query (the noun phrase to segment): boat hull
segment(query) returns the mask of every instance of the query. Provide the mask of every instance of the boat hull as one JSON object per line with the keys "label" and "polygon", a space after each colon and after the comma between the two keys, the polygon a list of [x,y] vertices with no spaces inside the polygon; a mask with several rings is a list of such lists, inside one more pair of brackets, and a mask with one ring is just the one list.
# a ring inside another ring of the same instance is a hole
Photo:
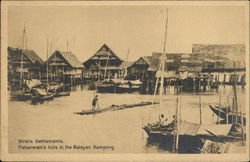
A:
{"label": "boat hull", "polygon": [[54,98],[54,94],[47,94],[49,95],[41,96],[34,96],[32,97],[31,102],[32,104],[36,104],[40,102],[41,103],[45,101],[49,101],[53,99]]}
{"label": "boat hull", "polygon": [[68,91],[64,92],[57,92],[55,95],[55,97],[70,96],[70,92]]}
{"label": "boat hull", "polygon": [[140,90],[139,89],[139,87],[134,87],[136,88],[132,87],[131,88],[127,87],[113,86],[98,86],[97,88],[98,92],[103,93],[130,93],[136,91]]}
{"label": "boat hull", "polygon": [[[150,145],[156,145],[161,149],[162,149],[169,151],[173,151],[175,136],[174,134],[162,131],[152,131],[148,129],[150,128],[144,127],[144,131],[146,132],[148,136],[147,143],[148,147]],[[179,138],[178,153],[199,153],[204,143],[204,142],[202,139],[195,136],[183,135],[179,135]]]}
{"label": "boat hull", "polygon": [[32,94],[29,92],[27,92],[23,90],[17,90],[19,91],[15,91],[11,94],[11,98],[12,100],[23,101],[31,100]]}
{"label": "boat hull", "polygon": [[[232,112],[227,112],[225,111],[227,108],[220,106],[213,105],[209,105],[210,108],[214,113],[215,114],[226,122],[227,119],[229,124],[233,123],[233,117]],[[240,114],[239,114],[237,118],[237,122],[240,124],[242,124],[242,119],[243,121],[243,125],[246,125],[246,118],[245,116],[241,117]]]}
{"label": "boat hull", "polygon": [[31,100],[32,97],[31,94],[21,94],[13,96],[14,100],[23,101]]}

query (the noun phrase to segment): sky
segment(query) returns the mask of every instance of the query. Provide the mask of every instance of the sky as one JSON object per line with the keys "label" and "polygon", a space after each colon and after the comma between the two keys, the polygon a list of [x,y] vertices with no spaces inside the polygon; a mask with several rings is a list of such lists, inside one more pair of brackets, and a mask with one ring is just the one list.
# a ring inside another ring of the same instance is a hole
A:
{"label": "sky", "polygon": [[44,61],[47,57],[47,37],[49,41],[49,56],[56,50],[66,51],[68,42],[68,50],[74,53],[81,62],[85,61],[90,57],[105,43],[121,58],[125,60],[128,53],[128,61],[134,61],[143,56],[150,56],[154,52],[163,52],[164,37],[166,18],[166,8],[168,8],[168,22],[167,35],[166,52],[192,52],[192,43],[219,44],[245,44],[245,12],[244,7],[238,6],[187,6],[183,5],[179,6],[155,5],[117,5],[59,6],[54,5],[46,6],[15,6],[13,5],[8,7],[8,14],[7,18],[8,24],[8,46],[22,48],[24,23],[26,30],[27,44],[26,48],[34,50]]}

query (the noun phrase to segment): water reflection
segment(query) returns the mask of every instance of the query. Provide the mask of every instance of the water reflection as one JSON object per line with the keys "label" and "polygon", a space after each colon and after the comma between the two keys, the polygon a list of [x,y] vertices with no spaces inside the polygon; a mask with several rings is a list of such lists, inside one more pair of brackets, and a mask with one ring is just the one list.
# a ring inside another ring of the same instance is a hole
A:
{"label": "water reflection", "polygon": [[[180,140],[179,138],[178,153],[200,153],[200,151],[203,145],[203,141],[200,139],[194,137],[188,136],[181,136]],[[165,151],[169,153],[174,153],[174,149],[173,151],[174,145],[174,136],[167,137],[165,136],[159,136],[155,137],[148,137],[147,140],[146,146],[149,147],[156,147],[157,149]]]}

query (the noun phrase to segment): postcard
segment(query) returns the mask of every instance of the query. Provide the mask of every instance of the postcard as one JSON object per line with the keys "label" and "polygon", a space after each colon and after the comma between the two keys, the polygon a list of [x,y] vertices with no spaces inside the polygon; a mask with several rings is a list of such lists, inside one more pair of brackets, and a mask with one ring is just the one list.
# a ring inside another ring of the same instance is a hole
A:
{"label": "postcard", "polygon": [[2,1],[1,10],[1,160],[6,161],[191,161],[249,161],[249,2],[223,1],[219,2],[213,1],[83,1]]}

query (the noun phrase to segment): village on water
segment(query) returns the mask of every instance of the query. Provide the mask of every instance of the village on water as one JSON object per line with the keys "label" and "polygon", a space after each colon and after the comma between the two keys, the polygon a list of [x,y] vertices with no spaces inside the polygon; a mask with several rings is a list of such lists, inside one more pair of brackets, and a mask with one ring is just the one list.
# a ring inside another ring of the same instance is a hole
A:
{"label": "village on water", "polygon": [[[42,60],[36,52],[31,49],[24,49],[12,47],[8,47],[8,88],[11,94],[11,100],[30,101],[30,104],[40,104],[44,102],[53,102],[54,97],[65,97],[70,96],[71,87],[78,84],[84,84],[88,85],[89,89],[96,91],[96,94],[101,93],[133,93],[157,95],[158,94],[167,95],[169,87],[173,87],[175,93],[190,92],[203,92],[212,89],[217,89],[221,86],[228,85],[234,87],[236,86],[244,88],[246,84],[246,65],[239,61],[235,61],[225,57],[229,53],[245,57],[245,46],[241,44],[232,45],[216,44],[209,45],[205,44],[193,44],[192,53],[158,53],[152,52],[152,56],[143,56],[132,62],[127,61],[119,57],[107,44],[103,44],[88,60],[79,60],[72,52],[68,51],[55,50],[52,54],[48,54],[49,56],[47,60]],[[244,113],[238,109],[236,91],[233,103],[228,105],[222,105],[218,102],[213,105],[207,105],[215,115],[219,116],[219,125],[215,125],[214,132],[207,131],[197,124],[180,122],[176,132],[176,120],[164,126],[164,119],[164,115],[160,116],[159,122],[145,126],[143,129],[147,132],[149,136],[165,136],[169,140],[176,140],[175,134],[179,132],[183,139],[179,137],[182,142],[189,142],[197,141],[197,137],[215,141],[220,144],[213,145],[207,141],[202,148],[202,152],[216,153],[226,151],[226,146],[223,147],[224,141],[245,140],[243,128],[246,123],[246,117]],[[92,103],[92,109],[77,113],[81,115],[86,115],[100,113],[113,109],[122,109],[153,104],[159,104],[159,102],[143,102],[130,105],[113,105],[109,107],[102,108],[101,105],[96,106],[97,103]],[[220,130],[216,136],[216,131],[222,128],[225,129],[222,135]],[[97,94],[93,98],[93,102],[98,102]],[[237,127],[236,128],[228,127],[228,125]],[[164,62],[161,60],[165,54]],[[177,113],[175,117],[179,117]]]}
{"label": "village on water", "polygon": [[[7,47],[8,63],[8,82],[9,102],[17,105],[23,103],[27,104],[23,108],[32,105],[32,113],[38,113],[36,107],[42,107],[54,102],[65,101],[71,104],[67,111],[72,107],[74,116],[70,118],[73,122],[75,116],[91,121],[98,120],[100,125],[92,124],[102,130],[106,127],[100,123],[106,123],[99,116],[107,114],[108,118],[113,118],[117,120],[109,123],[118,127],[114,132],[118,135],[129,139],[129,132],[120,135],[119,124],[123,124],[116,118],[117,112],[126,114],[129,118],[129,111],[138,110],[147,110],[157,115],[153,122],[147,122],[145,116],[140,119],[136,118],[132,123],[137,126],[130,130],[136,132],[141,132],[142,138],[147,138],[147,148],[156,144],[159,150],[165,150],[170,153],[227,153],[236,146],[244,149],[246,141],[246,105],[244,101],[246,85],[246,48],[244,44],[206,44],[195,42],[191,45],[190,53],[170,53],[165,50],[167,37],[165,36],[163,52],[151,51],[151,55],[140,56],[135,60],[129,62],[130,46],[124,59],[112,49],[112,44],[104,43],[86,60],[78,60],[77,55],[68,48],[70,42],[64,40],[68,50],[57,49],[49,53],[49,43],[47,39],[47,57],[44,61],[37,52],[27,47],[27,31],[25,27],[20,31],[23,42],[23,47]],[[72,97],[72,102],[66,98],[76,96],[73,88],[79,85],[87,87],[78,94],[89,99],[89,105],[82,104],[80,99]],[[100,104],[104,101],[118,96],[126,96],[126,100],[137,101],[133,103],[120,102],[117,104],[110,102],[106,105]],[[185,116],[189,118],[195,118],[197,122],[188,121],[184,120]],[[74,109],[74,105],[78,104],[85,108],[78,110]],[[231,97],[226,94],[218,94],[227,90],[231,91]],[[137,139],[140,133],[135,137],[131,134],[131,138]],[[208,124],[208,119],[212,118],[213,122]],[[196,116],[191,115],[198,110]],[[135,142],[135,147],[141,144]],[[167,20],[165,31],[167,33]],[[139,99],[144,97],[148,100]],[[103,138],[107,136],[104,132]],[[38,118],[46,117],[42,115]],[[89,119],[89,115],[94,117]],[[68,141],[73,140],[68,137]],[[208,117],[209,113],[213,114]]]}

